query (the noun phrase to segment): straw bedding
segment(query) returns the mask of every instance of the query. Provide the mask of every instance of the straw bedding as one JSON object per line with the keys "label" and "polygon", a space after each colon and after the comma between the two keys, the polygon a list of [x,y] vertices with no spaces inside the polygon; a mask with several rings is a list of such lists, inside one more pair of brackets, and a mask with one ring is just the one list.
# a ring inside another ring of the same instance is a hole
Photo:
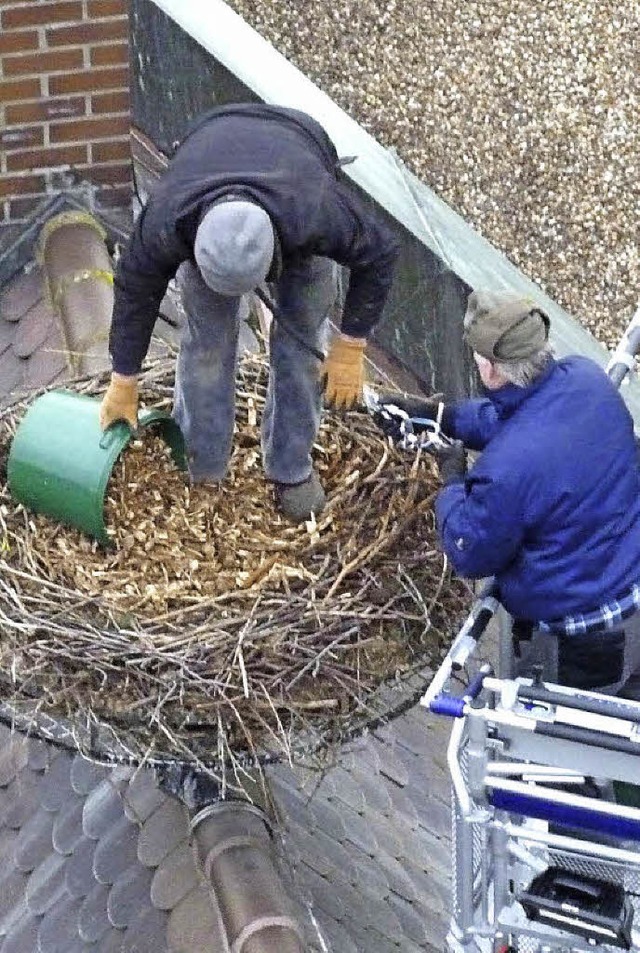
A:
{"label": "straw bedding", "polygon": [[[165,443],[152,431],[133,442],[117,463],[107,491],[106,516],[113,547],[107,549],[46,517],[28,513],[10,497],[4,472],[0,484],[0,672],[15,704],[29,701],[72,722],[108,726],[119,748],[135,760],[168,756],[204,764],[213,774],[273,754],[288,756],[326,746],[378,715],[376,687],[440,659],[448,636],[469,603],[469,587],[452,577],[436,541],[432,502],[439,483],[432,460],[408,455],[389,445],[365,413],[326,414],[313,456],[328,494],[328,506],[319,519],[294,527],[278,514],[260,463],[259,424],[268,371],[262,358],[246,358],[241,365],[237,393],[237,429],[229,476],[217,486],[191,486],[174,464]],[[175,363],[165,358],[147,369],[140,386],[145,405],[169,407]],[[26,405],[23,401],[0,412],[0,466]],[[104,376],[70,385],[80,392],[100,394]]]}

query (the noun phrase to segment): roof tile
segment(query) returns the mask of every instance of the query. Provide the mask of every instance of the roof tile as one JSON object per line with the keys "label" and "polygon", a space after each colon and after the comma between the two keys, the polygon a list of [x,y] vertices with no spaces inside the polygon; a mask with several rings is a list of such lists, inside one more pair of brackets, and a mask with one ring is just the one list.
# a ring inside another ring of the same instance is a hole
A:
{"label": "roof tile", "polygon": [[68,896],[63,899],[51,909],[43,919],[38,932],[38,953],[70,953],[77,950],[79,940],[77,923],[79,910],[82,903],[80,899]]}
{"label": "roof tile", "polygon": [[84,800],[75,794],[71,794],[59,812],[55,815],[52,836],[53,846],[58,853],[68,855],[72,854],[83,837],[82,828],[82,817],[84,806]]}
{"label": "roof tile", "polygon": [[7,864],[4,869],[0,878],[0,932],[4,933],[16,921],[15,914],[15,909],[23,900],[27,877],[11,865]]}
{"label": "roof tile", "polygon": [[29,873],[45,860],[51,853],[54,816],[49,812],[42,809],[35,812],[22,828],[19,833],[15,849],[14,860],[18,869],[25,873]]}
{"label": "roof tile", "polygon": [[348,897],[335,889],[335,884],[331,879],[321,876],[309,867],[304,866],[300,872],[304,882],[305,889],[310,892],[313,897],[314,905],[318,910],[330,915],[333,920],[340,921],[347,915],[347,909]]}
{"label": "roof tile", "polygon": [[136,770],[134,766],[122,764],[121,765],[117,765],[109,772],[109,781],[120,791],[127,790],[133,777],[135,776]]}
{"label": "roof tile", "polygon": [[55,318],[48,303],[44,300],[39,300],[22,317],[17,325],[13,346],[14,354],[23,359],[27,358],[45,342]]}
{"label": "roof tile", "polygon": [[75,792],[80,795],[87,795],[108,775],[108,768],[93,762],[85,758],[78,753],[73,760],[71,770],[71,783]]}
{"label": "roof tile", "polygon": [[57,753],[55,748],[48,744],[45,740],[33,737],[29,737],[27,741],[28,755],[28,764],[32,771],[44,771],[55,757]]}
{"label": "roof tile", "polygon": [[339,803],[329,801],[318,797],[311,800],[307,811],[308,819],[307,823],[310,821],[327,835],[343,843],[346,837],[346,831],[344,822],[342,816],[342,808]]}
{"label": "roof tile", "polygon": [[171,910],[192,890],[198,885],[198,877],[194,861],[193,849],[184,841],[170,854],[166,857],[156,871],[151,886],[151,899],[154,905],[160,909]]}
{"label": "roof tile", "polygon": [[78,913],[78,931],[81,938],[88,943],[94,943],[100,940],[112,928],[107,913],[107,906],[109,887],[102,884],[96,884],[91,891],[84,899]]}
{"label": "roof tile", "polygon": [[43,277],[40,268],[32,267],[12,279],[0,292],[0,317],[8,322],[18,322],[23,316],[43,295]]}
{"label": "roof tile", "polygon": [[17,829],[23,826],[33,813],[37,811],[40,805],[39,794],[40,775],[25,767],[18,774],[7,790],[8,801],[4,819],[6,826]]}
{"label": "roof tile", "polygon": [[138,857],[140,862],[150,867],[157,867],[169,853],[182,841],[186,840],[189,836],[189,825],[187,809],[181,803],[172,798],[167,798],[160,806],[145,822],[142,827],[138,843]]}
{"label": "roof tile", "polygon": [[183,899],[170,914],[167,931],[169,950],[173,953],[229,953],[229,947],[221,919],[210,890],[203,885],[194,890]]}
{"label": "roof tile", "polygon": [[298,862],[305,863],[321,876],[330,877],[338,870],[334,862],[319,850],[317,840],[311,832],[300,827],[288,825],[287,830],[287,839],[291,836],[292,849],[295,844],[296,858],[296,866]]}
{"label": "roof tile", "polygon": [[388,778],[401,788],[406,787],[409,780],[409,773],[406,765],[403,760],[402,755],[394,746],[386,745],[380,753],[380,772],[383,776]]}
{"label": "roof tile", "polygon": [[59,328],[53,323],[42,346],[25,362],[24,375],[24,388],[35,388],[48,386],[68,376],[68,371],[66,353]]}
{"label": "roof tile", "polygon": [[331,797],[351,807],[353,811],[358,812],[364,809],[366,805],[362,789],[351,773],[339,765],[330,774],[332,791]]}
{"label": "roof tile", "polygon": [[341,953],[362,953],[340,923],[330,916],[325,916],[321,909],[315,915],[318,929],[323,941],[323,948]]}
{"label": "roof tile", "polygon": [[135,919],[141,908],[149,907],[150,887],[153,875],[152,871],[138,865],[132,867],[114,884],[109,893],[107,911],[111,924],[117,928],[124,929]]}
{"label": "roof tile", "polygon": [[95,839],[102,837],[123,815],[123,805],[120,795],[108,779],[104,779],[90,792],[84,805],[83,818],[83,830],[86,835]]}
{"label": "roof tile", "polygon": [[8,865],[10,866],[13,862],[13,856],[19,832],[14,830],[4,828],[1,830],[0,843],[0,871]]}
{"label": "roof tile", "polygon": [[98,943],[91,947],[91,953],[127,953],[124,945],[125,929],[119,930],[113,927]]}
{"label": "roof tile", "polygon": [[0,355],[4,354],[9,348],[12,348],[16,336],[16,332],[19,325],[11,324],[5,321],[0,320]]}
{"label": "roof tile", "polygon": [[157,786],[153,773],[149,771],[139,770],[134,776],[128,787],[123,790],[123,799],[124,813],[131,820],[142,824],[146,820],[166,801],[166,796]]}
{"label": "roof tile", "polygon": [[15,356],[12,349],[7,349],[0,357],[0,398],[7,397],[17,391],[20,391],[24,385],[24,373],[26,365],[25,362]]}
{"label": "roof tile", "polygon": [[[139,946],[141,937],[144,937],[144,942],[146,949],[159,953],[167,953],[167,927],[168,915],[164,912],[152,907],[141,908],[126,930],[123,940],[124,950],[135,950]],[[205,953],[204,949],[198,948],[198,953]],[[221,953],[217,949],[215,953]]]}
{"label": "roof tile", "polygon": [[275,925],[263,926],[259,931],[248,937],[242,944],[242,953],[302,953],[303,948],[297,935],[290,927]]}
{"label": "roof tile", "polygon": [[349,841],[372,858],[378,853],[378,844],[374,831],[368,822],[368,818],[352,810],[344,804],[341,808],[346,835],[346,840]]}
{"label": "roof tile", "polygon": [[62,753],[53,760],[40,783],[40,802],[47,811],[57,812],[64,806],[73,795],[70,778],[71,761],[67,755]]}
{"label": "roof tile", "polygon": [[[252,846],[239,846],[224,850],[211,860],[211,879],[228,934],[240,933],[244,925],[262,918],[277,916],[290,916],[290,903],[277,876],[273,861],[267,852]],[[236,935],[229,935],[230,943],[236,940]]]}
{"label": "roof tile", "polygon": [[246,802],[230,800],[215,803],[213,812],[195,827],[194,838],[201,862],[204,868],[207,856],[212,849],[217,847],[229,838],[243,838],[249,843],[271,847],[271,837],[264,816]]}
{"label": "roof tile", "polygon": [[73,896],[79,898],[84,898],[92,887],[94,883],[93,872],[93,860],[96,847],[96,841],[85,836],[75,848],[72,856],[68,858],[65,870],[65,883],[67,891]]}
{"label": "roof tile", "polygon": [[8,785],[15,777],[18,772],[28,763],[28,746],[24,736],[12,732],[4,726],[1,726],[0,737],[0,788]]}
{"label": "roof tile", "polygon": [[55,905],[66,895],[65,880],[65,867],[67,858],[52,852],[31,874],[26,885],[26,897],[29,908],[33,914],[43,914],[51,907]]}
{"label": "roof tile", "polygon": [[100,883],[113,885],[123,873],[136,862],[137,856],[138,827],[130,822],[123,814],[104,834],[99,840],[94,856],[93,871],[96,878]]}
{"label": "roof tile", "polygon": [[351,772],[355,782],[360,785],[366,806],[365,811],[366,815],[377,814],[388,815],[392,807],[392,803],[386,785],[379,775],[370,768],[363,767],[354,768]]}
{"label": "roof tile", "polygon": [[25,951],[37,951],[37,943],[38,929],[40,922],[40,918],[28,913],[17,922],[13,926],[11,930],[7,935],[1,947],[2,953],[25,953]]}

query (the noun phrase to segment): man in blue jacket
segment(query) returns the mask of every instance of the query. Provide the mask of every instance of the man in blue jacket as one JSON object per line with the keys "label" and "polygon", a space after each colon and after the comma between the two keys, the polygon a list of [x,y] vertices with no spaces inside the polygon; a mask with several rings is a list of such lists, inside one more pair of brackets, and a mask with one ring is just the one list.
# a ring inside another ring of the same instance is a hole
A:
{"label": "man in blue jacket", "polygon": [[[266,478],[274,483],[277,503],[285,515],[298,522],[323,509],[324,492],[310,458],[320,421],[322,375],[328,402],[346,408],[361,400],[365,340],[380,317],[391,285],[397,243],[380,220],[341,176],[337,151],[321,125],[300,111],[259,104],[219,106],[203,117],[186,136],[137,221],[129,243],[117,266],[110,346],[114,372],[100,410],[103,429],[120,418],[136,427],[138,403],[137,379],[167,285],[177,272],[187,319],[176,371],[174,415],[186,438],[191,478],[197,482],[216,482],[224,479],[232,446],[238,338],[244,296],[267,285],[275,297],[276,312],[270,339],[270,376],[262,425],[262,451]],[[329,312],[336,300],[336,262],[351,269],[340,330],[323,365]]]}
{"label": "man in blue jacket", "polygon": [[[548,342],[549,320],[533,301],[509,294],[474,292],[470,296],[464,322],[465,339],[472,349],[486,396],[447,405],[442,414],[443,431],[457,441],[441,455],[443,486],[436,500],[437,521],[444,549],[459,575],[470,578],[495,577],[502,603],[517,622],[516,630],[532,636],[522,647],[524,662],[547,661],[545,676],[565,685],[640,699],[640,477],[631,415],[613,383],[592,360],[576,356],[555,361]],[[464,447],[482,452],[467,472]]]}

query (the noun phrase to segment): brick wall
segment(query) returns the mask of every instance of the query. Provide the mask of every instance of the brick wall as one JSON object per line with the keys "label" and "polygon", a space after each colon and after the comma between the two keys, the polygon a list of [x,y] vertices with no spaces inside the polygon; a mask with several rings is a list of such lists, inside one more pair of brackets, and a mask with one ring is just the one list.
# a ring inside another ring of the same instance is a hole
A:
{"label": "brick wall", "polygon": [[86,193],[88,182],[96,207],[126,206],[131,200],[131,171],[129,137],[128,0],[0,0],[0,242],[5,230],[14,229],[31,214],[44,197],[80,188]]}

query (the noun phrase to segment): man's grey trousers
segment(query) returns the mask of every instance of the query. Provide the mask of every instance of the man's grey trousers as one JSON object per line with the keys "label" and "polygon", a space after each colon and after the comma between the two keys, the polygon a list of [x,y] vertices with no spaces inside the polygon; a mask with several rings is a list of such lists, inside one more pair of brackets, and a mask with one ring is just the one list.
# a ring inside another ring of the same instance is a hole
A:
{"label": "man's grey trousers", "polygon": [[[320,382],[320,362],[317,352],[325,352],[329,314],[337,295],[337,268],[331,260],[315,257],[288,267],[276,290],[276,302],[283,315],[282,321],[273,320],[270,335],[270,372],[264,412],[261,424],[261,444],[265,476],[270,481],[288,484],[300,483],[308,477],[312,469],[311,450],[319,429],[322,401]],[[194,264],[185,262],[179,270],[177,278],[187,319],[177,363],[173,414],[185,437],[191,478],[194,482],[219,481],[225,477],[232,449],[235,414],[235,391],[240,323],[248,312],[246,299],[219,295],[207,286]]]}

